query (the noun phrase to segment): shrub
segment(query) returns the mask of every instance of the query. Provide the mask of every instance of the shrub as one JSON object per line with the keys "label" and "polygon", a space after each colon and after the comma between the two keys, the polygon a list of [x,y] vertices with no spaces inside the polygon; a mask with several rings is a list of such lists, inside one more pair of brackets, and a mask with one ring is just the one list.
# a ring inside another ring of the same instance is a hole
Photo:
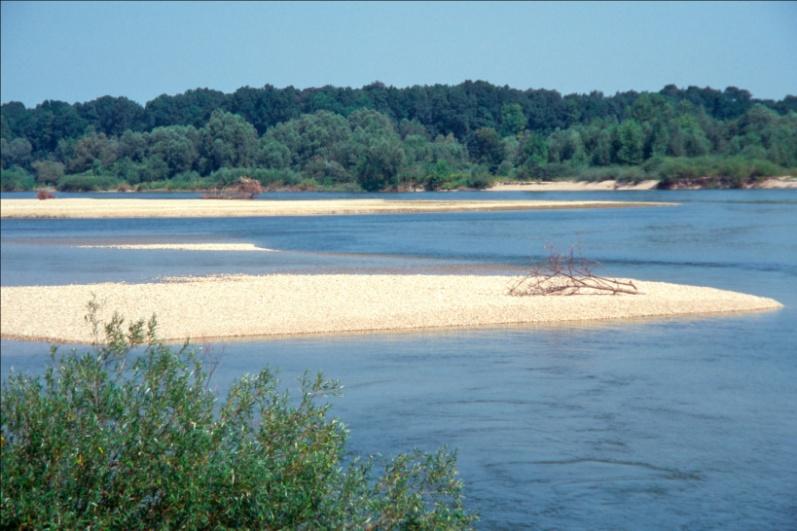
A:
{"label": "shrub", "polygon": [[487,188],[492,185],[493,179],[488,175],[481,174],[483,175],[472,175],[467,178],[465,182],[467,187],[481,190]]}
{"label": "shrub", "polygon": [[135,322],[126,328],[117,314],[107,323],[97,322],[95,304],[89,318],[96,331],[104,329],[106,339],[90,352],[61,354],[52,348],[52,361],[42,378],[11,374],[3,384],[0,412],[2,495],[0,528],[148,528],[375,529],[457,529],[470,527],[475,518],[464,510],[460,483],[456,478],[454,455],[443,450],[430,455],[416,453],[395,457],[379,475],[373,459],[343,461],[347,430],[338,420],[328,418],[329,405],[318,400],[339,391],[337,383],[305,375],[298,400],[279,390],[276,376],[267,369],[235,382],[221,405],[209,388],[209,376],[197,354],[187,344],[177,351],[157,341],[155,320]]}
{"label": "shrub", "polygon": [[0,190],[4,192],[21,191],[31,190],[35,186],[35,181],[34,177],[22,168],[15,166],[9,168],[0,170]]}
{"label": "shrub", "polygon": [[568,178],[578,173],[578,169],[566,163],[549,163],[542,165],[532,165],[519,168],[517,174],[517,178],[524,180],[559,180]]}
{"label": "shrub", "polygon": [[594,182],[598,182],[608,180],[614,180],[624,183],[637,183],[645,179],[647,175],[646,171],[642,168],[638,166],[598,166],[584,168],[580,170],[577,176],[578,180],[585,180]]}
{"label": "shrub", "polygon": [[209,177],[200,177],[194,172],[187,172],[177,175],[170,179],[145,182],[139,183],[136,187],[136,191],[159,190],[175,191],[194,190],[202,190],[214,187],[218,183]]}
{"label": "shrub", "polygon": [[57,188],[61,191],[72,192],[101,191],[106,191],[118,188],[121,183],[121,181],[112,176],[104,175],[80,174],[63,176],[58,182]]}

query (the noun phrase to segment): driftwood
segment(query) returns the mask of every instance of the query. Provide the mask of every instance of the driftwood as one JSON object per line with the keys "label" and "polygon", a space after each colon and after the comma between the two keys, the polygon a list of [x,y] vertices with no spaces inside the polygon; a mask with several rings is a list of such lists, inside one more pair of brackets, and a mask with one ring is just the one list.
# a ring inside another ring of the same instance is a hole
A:
{"label": "driftwood", "polygon": [[515,296],[561,295],[592,294],[602,293],[615,295],[622,294],[639,294],[638,290],[632,281],[623,281],[596,275],[592,269],[597,263],[576,256],[572,247],[564,256],[554,248],[548,247],[549,255],[547,259],[540,263],[534,265],[527,274],[511,283],[508,288],[508,294]]}
{"label": "driftwood", "polygon": [[241,177],[235,183],[225,187],[220,190],[216,189],[210,191],[201,196],[205,199],[253,199],[265,190],[259,181],[246,177]]}
{"label": "driftwood", "polygon": [[53,199],[56,197],[54,191],[50,189],[42,188],[36,189],[36,195],[37,199],[42,200]]}

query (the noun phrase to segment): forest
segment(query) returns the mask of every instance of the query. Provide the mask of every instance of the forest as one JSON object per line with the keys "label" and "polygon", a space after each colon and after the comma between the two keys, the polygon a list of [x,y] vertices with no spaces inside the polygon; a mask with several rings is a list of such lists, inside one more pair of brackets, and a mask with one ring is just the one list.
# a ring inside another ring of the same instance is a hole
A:
{"label": "forest", "polygon": [[563,95],[554,90],[521,90],[480,81],[467,81],[460,84],[397,88],[376,82],[361,88],[307,88],[243,87],[229,94],[207,88],[156,97],[143,106],[125,97],[104,96],[81,104],[49,100],[30,108],[19,102],[3,103],[0,115],[1,190],[18,191],[46,187],[64,191],[119,190],[205,190],[220,187],[249,175],[269,189],[366,191],[429,190],[485,187],[497,181],[576,179],[583,180],[615,179],[628,182],[657,178],[662,188],[696,184],[707,187],[742,187],[764,177],[791,174],[797,169],[797,96],[789,95],[780,101],[753,98],[748,91],[734,87],[718,89],[668,85],[658,92],[619,92],[609,97],[600,92]]}

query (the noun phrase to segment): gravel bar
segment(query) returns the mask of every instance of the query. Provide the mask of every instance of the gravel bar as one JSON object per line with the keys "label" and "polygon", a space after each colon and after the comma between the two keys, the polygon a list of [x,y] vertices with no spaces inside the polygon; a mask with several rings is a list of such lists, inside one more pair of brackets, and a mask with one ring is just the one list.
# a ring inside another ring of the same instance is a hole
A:
{"label": "gravel bar", "polygon": [[462,328],[560,323],[573,324],[602,320],[614,320],[769,310],[782,306],[772,299],[712,288],[643,281],[635,281],[641,293],[634,295],[584,294],[569,296],[509,296],[506,289],[513,279],[505,276],[409,275],[296,275],[277,274],[260,276],[184,277],[163,282],[142,284],[104,283],[80,285],[0,287],[2,306],[0,325],[3,338],[72,342],[89,342],[92,338],[84,319],[87,303],[94,294],[101,305],[101,317],[106,318],[115,310],[129,319],[146,318],[156,313],[160,326],[160,337],[171,341],[315,334],[331,334],[439,328]]}

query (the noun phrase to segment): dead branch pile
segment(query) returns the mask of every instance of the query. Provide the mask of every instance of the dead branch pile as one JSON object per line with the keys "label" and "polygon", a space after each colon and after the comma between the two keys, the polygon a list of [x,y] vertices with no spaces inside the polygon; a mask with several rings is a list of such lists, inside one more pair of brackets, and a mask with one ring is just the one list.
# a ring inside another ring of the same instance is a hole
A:
{"label": "dead branch pile", "polygon": [[36,189],[36,195],[37,199],[42,200],[53,199],[56,197],[54,191],[50,189],[42,188]]}
{"label": "dead branch pile", "polygon": [[206,199],[253,199],[265,190],[259,181],[248,177],[240,177],[238,181],[219,190],[213,190],[201,196]]}
{"label": "dead branch pile", "polygon": [[613,279],[597,275],[592,270],[596,263],[576,256],[572,247],[567,254],[561,254],[554,248],[548,247],[549,255],[543,262],[534,265],[526,275],[512,282],[508,288],[508,294],[515,296],[555,295],[598,294],[639,294],[638,290],[633,282]]}

